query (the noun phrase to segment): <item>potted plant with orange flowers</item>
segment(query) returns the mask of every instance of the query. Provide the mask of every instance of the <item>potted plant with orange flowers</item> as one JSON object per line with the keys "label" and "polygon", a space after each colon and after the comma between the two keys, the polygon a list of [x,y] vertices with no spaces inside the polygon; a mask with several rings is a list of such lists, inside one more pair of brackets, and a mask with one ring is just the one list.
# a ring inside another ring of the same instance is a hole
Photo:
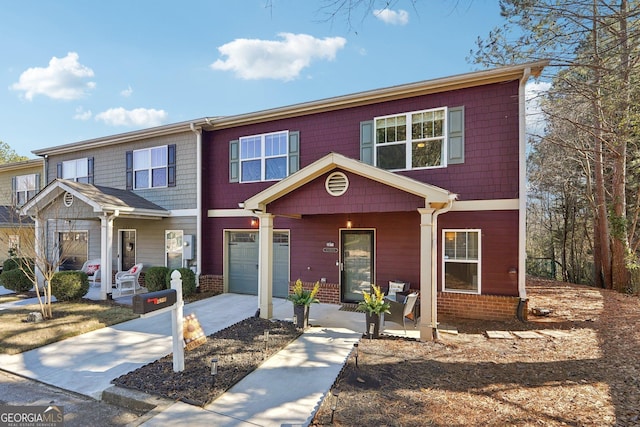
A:
{"label": "potted plant with orange flowers", "polygon": [[384,312],[390,314],[390,304],[384,298],[384,294],[378,285],[372,284],[372,292],[370,293],[365,291],[363,292],[364,300],[358,303],[357,310],[365,312],[366,324],[366,334],[371,338],[378,338],[380,330],[381,316]]}
{"label": "potted plant with orange flowers", "polygon": [[308,328],[309,306],[313,303],[319,303],[319,299],[315,296],[318,294],[320,286],[317,281],[311,290],[305,289],[301,280],[298,278],[293,288],[293,293],[286,298],[293,303],[294,309],[294,317],[293,315],[294,322],[298,328]]}

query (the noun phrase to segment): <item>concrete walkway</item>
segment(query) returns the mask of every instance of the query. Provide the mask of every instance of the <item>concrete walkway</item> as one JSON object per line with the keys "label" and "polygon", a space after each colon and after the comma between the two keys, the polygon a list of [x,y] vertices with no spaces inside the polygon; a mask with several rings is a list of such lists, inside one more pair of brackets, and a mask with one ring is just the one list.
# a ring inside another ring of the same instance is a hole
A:
{"label": "concrete walkway", "polygon": [[[364,313],[340,311],[338,305],[326,304],[314,304],[310,311],[310,327],[300,338],[272,357],[219,398],[203,408],[180,402],[172,404],[146,421],[143,425],[156,426],[171,424],[180,425],[254,426],[308,425],[321,402],[337,377],[352,349],[364,330]],[[115,378],[172,352],[170,313],[166,312],[155,316],[137,319],[77,336],[17,355],[0,355],[0,367],[4,370],[98,399]],[[258,303],[257,296],[224,294],[185,305],[184,315],[195,313],[207,336],[255,314]],[[293,312],[291,303],[283,299],[274,299],[273,319],[291,320]]]}

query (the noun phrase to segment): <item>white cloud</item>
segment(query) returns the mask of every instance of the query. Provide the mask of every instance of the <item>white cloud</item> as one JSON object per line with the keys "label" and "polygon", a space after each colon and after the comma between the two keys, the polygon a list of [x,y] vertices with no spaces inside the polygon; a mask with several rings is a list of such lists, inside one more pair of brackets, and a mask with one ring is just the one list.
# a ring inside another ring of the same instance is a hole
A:
{"label": "white cloud", "polygon": [[120,93],[120,95],[126,98],[130,97],[132,95],[133,91],[133,90],[130,85],[129,85],[127,89],[122,90]]}
{"label": "white cloud", "polygon": [[543,135],[546,122],[540,103],[541,100],[551,87],[551,82],[531,81],[526,84],[525,90],[526,108],[526,130],[528,135]]}
{"label": "white cloud", "polygon": [[117,108],[112,108],[100,113],[95,116],[95,119],[103,122],[109,125],[116,126],[152,127],[161,125],[167,121],[168,117],[168,113],[162,110],[140,108],[129,110],[128,111],[121,107]]}
{"label": "white cloud", "polygon": [[380,20],[387,24],[396,25],[404,25],[408,24],[409,20],[409,15],[407,11],[401,9],[397,11],[392,10],[387,8],[388,9],[377,9],[373,11],[374,16]]}
{"label": "white cloud", "polygon": [[92,113],[90,109],[85,111],[83,107],[78,107],[77,106],[75,115],[72,117],[76,120],[80,120],[84,121],[88,120],[92,117]]}
{"label": "white cloud", "polygon": [[26,99],[31,101],[35,95],[43,95],[54,99],[71,100],[81,98],[87,94],[87,92],[95,87],[95,82],[85,80],[94,76],[93,70],[83,65],[78,62],[79,55],[74,52],[69,52],[66,57],[62,58],[52,57],[47,68],[37,67],[29,68],[21,74],[18,82],[13,84],[10,88],[19,91],[23,91]]}
{"label": "white cloud", "polygon": [[334,60],[338,50],[344,47],[346,39],[338,37],[320,39],[304,34],[280,33],[281,41],[276,41],[253,39],[238,39],[220,46],[218,50],[222,56],[227,56],[226,60],[217,59],[210,67],[215,70],[232,71],[239,77],[246,80],[257,79],[266,79],[291,80],[299,76],[300,72],[311,64],[312,60],[319,59]]}

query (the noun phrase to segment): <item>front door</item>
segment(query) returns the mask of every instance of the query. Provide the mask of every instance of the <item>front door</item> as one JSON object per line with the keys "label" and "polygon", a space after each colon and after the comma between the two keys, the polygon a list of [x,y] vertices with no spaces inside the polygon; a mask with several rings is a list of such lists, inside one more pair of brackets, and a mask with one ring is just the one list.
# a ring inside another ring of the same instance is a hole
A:
{"label": "front door", "polygon": [[59,267],[60,270],[80,270],[87,259],[88,253],[87,237],[88,233],[85,231],[70,231],[66,232],[60,232],[58,238],[60,266]]}
{"label": "front door", "polygon": [[120,271],[126,271],[133,267],[136,263],[136,230],[121,230],[120,233],[121,249],[120,247],[121,261]]}
{"label": "front door", "polygon": [[363,300],[363,291],[370,292],[370,286],[374,281],[374,230],[352,230],[341,230],[341,264],[342,268],[341,275],[341,298],[343,302],[357,302]]}

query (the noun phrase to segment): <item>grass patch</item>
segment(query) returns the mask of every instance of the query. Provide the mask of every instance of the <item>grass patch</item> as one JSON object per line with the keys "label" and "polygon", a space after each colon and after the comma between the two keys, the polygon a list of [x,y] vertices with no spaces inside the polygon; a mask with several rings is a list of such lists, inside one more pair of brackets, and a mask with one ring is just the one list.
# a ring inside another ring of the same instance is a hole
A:
{"label": "grass patch", "polygon": [[[53,318],[39,323],[24,322],[30,312],[40,312],[39,304],[18,307],[0,311],[0,353],[9,354],[16,354],[87,332],[127,321],[138,317],[129,306],[124,306],[108,301],[93,301],[82,300],[70,302],[56,302],[52,304]],[[8,302],[3,298],[2,302]]]}

